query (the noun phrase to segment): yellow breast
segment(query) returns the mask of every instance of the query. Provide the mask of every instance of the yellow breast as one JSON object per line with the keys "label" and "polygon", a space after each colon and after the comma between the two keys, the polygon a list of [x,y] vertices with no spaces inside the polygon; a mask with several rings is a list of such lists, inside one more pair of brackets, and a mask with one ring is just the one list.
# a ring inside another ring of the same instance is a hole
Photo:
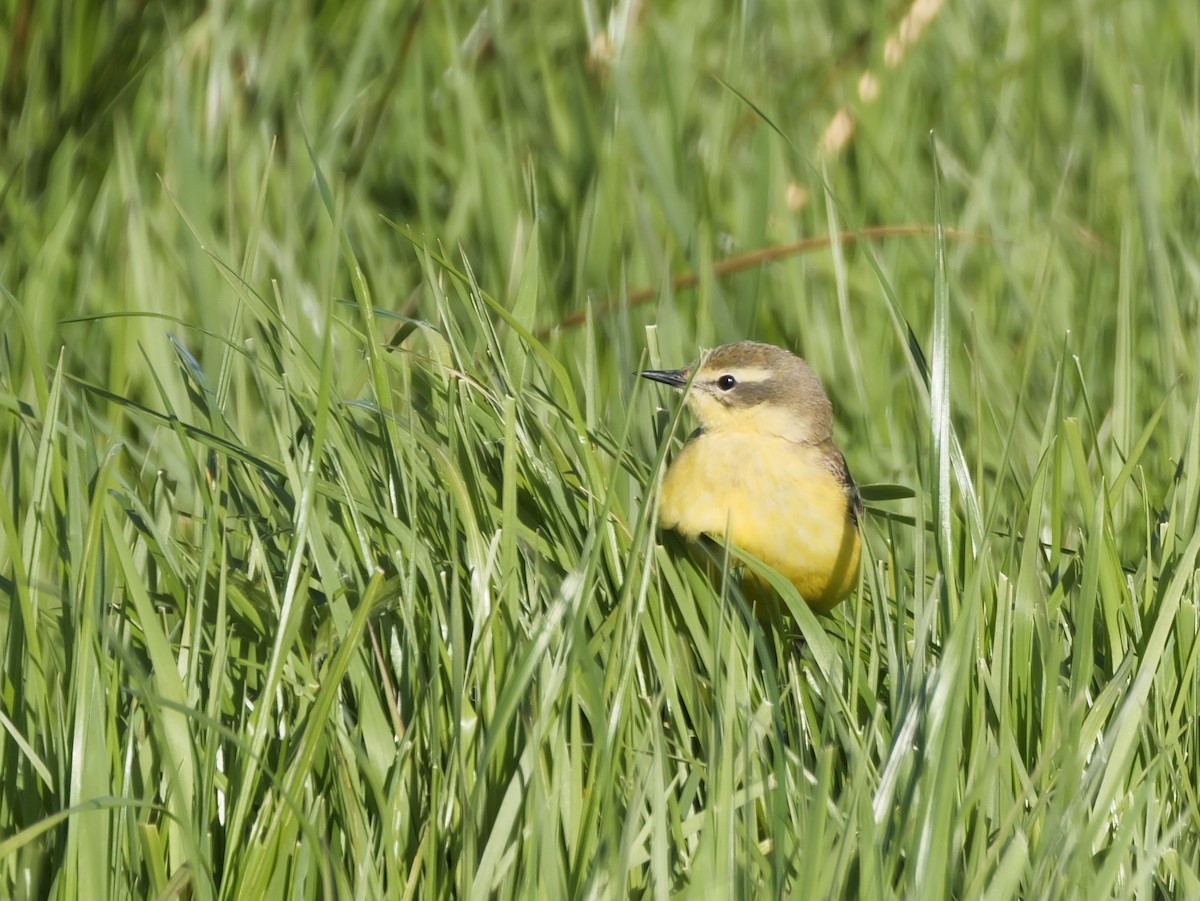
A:
{"label": "yellow breast", "polygon": [[663,484],[659,522],[691,538],[703,535],[741,547],[788,578],[813,609],[824,612],[834,608],[854,587],[858,574],[861,548],[858,527],[853,515],[846,486],[829,466],[818,448],[802,446],[775,436],[729,431],[702,433],[688,442],[669,468]]}

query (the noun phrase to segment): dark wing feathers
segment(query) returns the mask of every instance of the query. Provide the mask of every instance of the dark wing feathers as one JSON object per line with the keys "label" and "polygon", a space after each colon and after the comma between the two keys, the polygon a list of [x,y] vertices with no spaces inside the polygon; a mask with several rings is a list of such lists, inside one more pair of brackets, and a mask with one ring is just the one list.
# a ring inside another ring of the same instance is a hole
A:
{"label": "dark wing feathers", "polygon": [[861,494],[851,474],[843,454],[834,447],[830,446],[827,461],[838,480],[846,490],[848,498],[850,518],[857,528],[863,512],[863,503]]}

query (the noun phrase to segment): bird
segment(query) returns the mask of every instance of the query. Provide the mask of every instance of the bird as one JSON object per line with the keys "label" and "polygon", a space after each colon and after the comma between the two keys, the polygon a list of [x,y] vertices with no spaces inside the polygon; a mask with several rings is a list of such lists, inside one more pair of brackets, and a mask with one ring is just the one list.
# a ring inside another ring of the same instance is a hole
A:
{"label": "bird", "polygon": [[[829,613],[856,587],[860,565],[862,501],[843,454],[833,440],[833,409],[818,377],[806,361],[781,347],[752,341],[739,341],[712,349],[684,369],[640,371],[641,377],[685,391],[685,402],[700,424],[672,461],[663,479],[659,507],[659,525],[692,540],[740,547],[787,578],[815,613]],[[744,572],[742,590],[761,618],[778,608],[778,599],[763,580]]]}

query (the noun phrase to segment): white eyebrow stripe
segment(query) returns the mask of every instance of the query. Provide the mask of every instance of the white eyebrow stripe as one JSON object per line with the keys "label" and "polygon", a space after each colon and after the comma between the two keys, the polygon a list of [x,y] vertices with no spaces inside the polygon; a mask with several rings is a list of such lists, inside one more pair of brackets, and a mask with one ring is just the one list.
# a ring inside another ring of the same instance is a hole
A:
{"label": "white eyebrow stripe", "polygon": [[718,378],[723,375],[731,375],[740,383],[762,382],[772,378],[774,374],[771,370],[757,367],[732,367],[719,370],[712,369],[711,377]]}

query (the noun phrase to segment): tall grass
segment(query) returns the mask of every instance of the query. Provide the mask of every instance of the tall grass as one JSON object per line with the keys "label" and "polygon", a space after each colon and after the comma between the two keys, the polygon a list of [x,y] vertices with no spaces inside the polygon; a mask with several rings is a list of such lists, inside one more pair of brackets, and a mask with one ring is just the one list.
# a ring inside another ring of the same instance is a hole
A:
{"label": "tall grass", "polygon": [[[1200,896],[1200,626],[1197,596],[1200,494],[1197,165],[1200,154],[1200,12],[1192,2],[895,4],[523,4],[65,5],[10,2],[0,80],[0,442],[0,893],[7,897],[793,896],[931,897]],[[822,376],[837,408],[837,436],[869,501],[862,587],[830,617],[818,618],[781,582],[794,623],[759,624],[731,584],[714,584],[654,525],[657,473],[692,424],[677,403],[632,376],[641,365],[681,365],[705,347],[747,336],[798,350]],[[755,252],[824,236],[828,245],[753,265]]]}

